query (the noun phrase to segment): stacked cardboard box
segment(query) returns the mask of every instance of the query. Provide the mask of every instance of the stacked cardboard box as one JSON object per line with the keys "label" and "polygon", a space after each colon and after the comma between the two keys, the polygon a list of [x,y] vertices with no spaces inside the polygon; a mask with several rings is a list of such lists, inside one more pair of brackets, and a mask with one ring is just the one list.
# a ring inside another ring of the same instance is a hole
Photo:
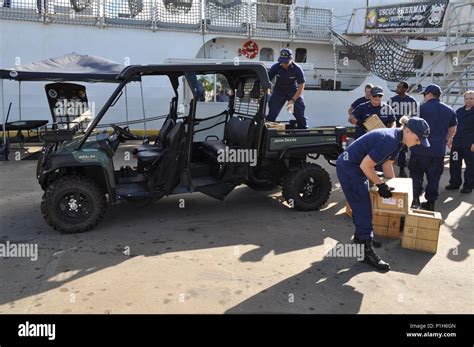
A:
{"label": "stacked cardboard box", "polygon": [[[442,223],[442,218],[440,212],[435,212],[420,210],[411,210],[410,206],[413,198],[412,187],[412,180],[409,178],[394,178],[386,182],[389,187],[395,188],[392,192],[392,197],[387,199],[380,197],[375,186],[371,189],[372,215],[372,222],[375,235],[395,239],[399,239],[403,229],[402,243],[402,247],[412,249],[429,252],[436,253],[437,249],[440,227]],[[346,213],[352,217],[352,210],[346,201]]]}
{"label": "stacked cardboard box", "polygon": [[401,214],[397,214],[382,212],[373,212],[372,217],[372,222],[373,226],[374,234],[379,236],[396,239],[399,239],[401,234],[401,228],[403,216]]}
{"label": "stacked cardboard box", "polygon": [[374,114],[370,116],[364,121],[364,127],[369,131],[376,129],[382,128],[386,128],[384,124],[376,114]]}
{"label": "stacked cardboard box", "polygon": [[387,199],[383,198],[379,195],[375,186],[371,189],[372,207],[373,212],[396,213],[404,215],[409,213],[412,200],[413,200],[413,191],[411,178],[394,178],[387,181],[386,184],[390,187],[395,188],[392,192],[392,197]]}
{"label": "stacked cardboard box", "polygon": [[395,239],[399,239],[401,235],[401,230],[404,217],[410,210],[410,206],[412,199],[412,180],[409,178],[393,178],[386,182],[388,186],[394,188],[392,192],[392,197],[387,199],[380,197],[375,186],[371,189],[372,212],[373,217],[372,222],[375,235]]}
{"label": "stacked cardboard box", "polygon": [[436,253],[438,243],[440,227],[442,223],[442,217],[440,213],[436,212],[420,210],[414,210],[406,216],[402,240],[402,247],[412,249],[419,250],[427,252]]}

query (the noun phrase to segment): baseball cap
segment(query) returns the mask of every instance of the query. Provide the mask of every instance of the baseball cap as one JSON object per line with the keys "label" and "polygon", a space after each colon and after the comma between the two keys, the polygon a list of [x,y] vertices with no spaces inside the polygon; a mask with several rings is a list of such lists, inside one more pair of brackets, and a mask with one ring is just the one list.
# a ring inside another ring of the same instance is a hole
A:
{"label": "baseball cap", "polygon": [[289,59],[293,59],[293,53],[291,49],[285,48],[280,51],[280,56],[278,60],[279,63],[287,63],[291,60]]}
{"label": "baseball cap", "polygon": [[376,87],[378,86],[374,87],[373,87],[371,91],[371,96],[376,96],[380,95],[382,96],[384,95],[383,90],[381,87]]}
{"label": "baseball cap", "polygon": [[430,134],[430,129],[428,124],[424,119],[417,117],[413,117],[411,118],[410,118],[406,125],[409,129],[417,135],[420,141],[422,146],[426,147],[430,147],[430,142],[429,144],[428,138]]}
{"label": "baseball cap", "polygon": [[437,85],[435,84],[431,84],[433,85],[428,85],[425,89],[423,93],[424,95],[429,93],[438,94],[436,95],[441,95],[442,92],[440,87]]}

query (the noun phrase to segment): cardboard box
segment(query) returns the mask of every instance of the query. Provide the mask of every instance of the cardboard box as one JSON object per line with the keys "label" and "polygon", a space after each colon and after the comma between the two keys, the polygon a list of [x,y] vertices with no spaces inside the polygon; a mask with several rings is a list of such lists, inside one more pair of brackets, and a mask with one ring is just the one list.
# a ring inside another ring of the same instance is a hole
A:
{"label": "cardboard box", "polygon": [[375,236],[376,235],[389,238],[398,239],[400,238],[403,215],[397,213],[377,212],[373,212],[372,217],[372,223]]}
{"label": "cardboard box", "polygon": [[386,184],[390,187],[396,188],[392,192],[392,197],[387,199],[383,198],[378,194],[377,187],[375,186],[371,189],[372,211],[375,212],[386,212],[402,214],[407,214],[410,212],[410,208],[413,198],[412,178],[394,178],[387,181]]}
{"label": "cardboard box", "polygon": [[352,217],[352,210],[350,206],[346,200],[345,205],[346,210],[345,213],[350,217]]}
{"label": "cardboard box", "polygon": [[266,121],[265,124],[267,128],[271,129],[275,129],[279,131],[285,130],[286,129],[286,125],[284,123],[280,123],[276,122]]}
{"label": "cardboard box", "polygon": [[364,121],[364,125],[367,130],[368,131],[375,130],[373,129],[385,128],[385,126],[384,124],[376,114],[374,114],[370,116]]}
{"label": "cardboard box", "polygon": [[405,217],[405,221],[402,240],[402,247],[405,248],[418,250],[432,253],[436,253],[437,249],[440,227],[442,223],[442,215],[438,212],[419,210],[414,210]]}

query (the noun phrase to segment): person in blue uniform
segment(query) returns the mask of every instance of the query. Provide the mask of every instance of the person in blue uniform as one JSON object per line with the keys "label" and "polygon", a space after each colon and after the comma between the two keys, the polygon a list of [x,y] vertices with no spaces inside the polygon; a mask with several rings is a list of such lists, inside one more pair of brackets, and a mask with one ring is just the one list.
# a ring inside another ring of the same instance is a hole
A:
{"label": "person in blue uniform", "polygon": [[293,114],[296,120],[298,128],[303,129],[308,128],[307,119],[305,116],[305,105],[303,97],[303,93],[305,85],[305,80],[302,68],[297,64],[293,62],[293,52],[287,48],[281,50],[279,60],[270,69],[268,73],[270,81],[276,77],[276,81],[274,85],[272,93],[269,99],[267,120],[271,121],[275,121],[286,102],[289,111],[293,110]]}
{"label": "person in blue uniform", "polygon": [[[395,114],[397,127],[401,126],[400,125],[399,121],[402,116],[406,115],[410,117],[418,115],[418,104],[415,99],[406,93],[409,87],[406,82],[398,82],[396,89],[396,95],[389,99],[388,103],[393,109]],[[406,157],[407,149],[404,147],[400,152],[397,159],[397,164],[399,167],[399,177],[407,177],[407,174],[405,170],[406,166]]]}
{"label": "person in blue uniform", "polygon": [[354,117],[352,113],[355,108],[361,104],[370,101],[370,95],[371,91],[374,86],[370,83],[369,83],[365,85],[364,92],[364,96],[361,97],[357,99],[352,103],[347,111],[349,116],[348,121],[352,124],[356,124],[352,122],[352,121]]}
{"label": "person in blue uniform", "polygon": [[348,203],[352,209],[353,217],[353,222],[355,226],[354,242],[364,245],[364,261],[377,268],[386,271],[390,269],[389,264],[381,259],[374,251],[371,203],[368,179],[377,185],[379,195],[385,198],[392,197],[391,189],[382,179],[377,176],[375,169],[375,165],[383,165],[385,178],[394,178],[393,161],[404,144],[408,147],[420,145],[429,147],[428,137],[430,129],[426,121],[417,117],[410,118],[404,116],[402,120],[402,128],[393,128],[377,129],[365,134],[353,142],[338,158],[336,164],[337,175],[343,191]]}
{"label": "person in blue uniform", "polygon": [[205,89],[202,81],[200,80],[198,80],[197,83],[196,91],[196,95],[197,101],[205,102]]}
{"label": "person in blue uniform", "polygon": [[465,106],[464,106],[456,110],[458,124],[451,148],[450,161],[450,178],[449,185],[445,187],[448,190],[458,190],[462,183],[462,163],[464,159],[466,167],[464,174],[464,184],[461,193],[471,193],[474,188],[474,90],[465,92],[464,97]]}
{"label": "person in blue uniform", "polygon": [[373,114],[377,115],[387,128],[395,127],[396,120],[394,112],[392,108],[386,103],[382,101],[383,95],[383,89],[379,87],[373,87],[371,91],[370,97],[370,101],[363,103],[359,105],[354,109],[352,113],[353,119],[351,117],[351,122],[357,126],[356,129],[355,139],[361,136],[367,132],[366,128],[364,126],[364,121]]}
{"label": "person in blue uniform", "polygon": [[216,97],[216,102],[227,102],[229,101],[229,97],[227,91],[225,89],[221,88],[219,88]]}
{"label": "person in blue uniform", "polygon": [[[408,167],[413,183],[413,200],[412,207],[435,211],[435,203],[438,197],[439,182],[443,172],[444,166],[444,159],[446,152],[446,145],[451,146],[457,123],[456,114],[452,108],[440,101],[441,89],[438,85],[428,85],[424,92],[424,102],[420,107],[420,117],[426,120],[430,127],[430,134],[429,141],[431,146],[428,148],[418,146],[411,150],[411,155]],[[421,204],[419,198],[423,191],[423,183],[425,174],[427,179],[427,184],[425,190],[425,197],[427,201]]]}

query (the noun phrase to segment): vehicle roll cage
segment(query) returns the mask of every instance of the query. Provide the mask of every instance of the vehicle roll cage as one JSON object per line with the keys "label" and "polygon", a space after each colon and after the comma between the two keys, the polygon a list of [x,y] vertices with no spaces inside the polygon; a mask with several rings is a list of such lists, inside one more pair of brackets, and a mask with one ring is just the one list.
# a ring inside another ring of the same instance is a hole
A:
{"label": "vehicle roll cage", "polygon": [[[197,101],[197,80],[196,76],[202,74],[223,74],[227,79],[231,88],[235,91],[241,81],[250,78],[258,81],[264,92],[270,90],[271,84],[264,63],[224,63],[222,64],[178,64],[156,65],[132,65],[125,68],[117,77],[119,84],[103,106],[86,131],[83,137],[75,149],[78,150],[82,147],[110,107],[115,103],[120,96],[123,89],[129,82],[139,80],[144,76],[167,76],[171,83],[175,96],[172,100],[172,106],[173,110],[177,109],[179,78],[184,77],[190,87],[193,97],[190,104],[190,109],[188,118],[188,132],[192,135],[194,131],[195,114]],[[235,95],[231,95],[231,101],[235,100]],[[228,103],[233,106],[233,101]]]}

